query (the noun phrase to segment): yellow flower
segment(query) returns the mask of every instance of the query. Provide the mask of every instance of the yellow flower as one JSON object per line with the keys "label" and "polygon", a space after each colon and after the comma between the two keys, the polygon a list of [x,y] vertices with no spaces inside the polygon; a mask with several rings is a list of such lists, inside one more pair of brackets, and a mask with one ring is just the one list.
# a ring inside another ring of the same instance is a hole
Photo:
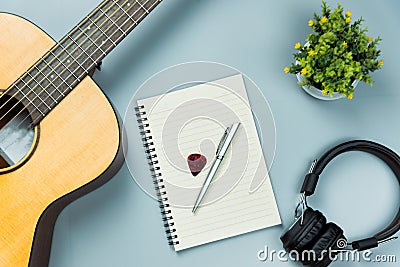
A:
{"label": "yellow flower", "polygon": [[295,45],[295,49],[300,49],[301,47],[301,45],[298,41]]}
{"label": "yellow flower", "polygon": [[314,22],[311,18],[308,23],[308,24],[311,28],[314,24]]}
{"label": "yellow flower", "polygon": [[328,91],[329,90],[326,89],[322,90],[322,94],[325,95],[329,94],[328,93]]}
{"label": "yellow flower", "polygon": [[317,53],[315,51],[311,50],[308,52],[308,53],[309,56],[313,56]]}
{"label": "yellow flower", "polygon": [[378,66],[383,66],[384,65],[384,61],[382,60],[381,59],[378,63]]}
{"label": "yellow flower", "polygon": [[326,21],[328,20],[325,16],[321,18],[321,22],[322,24],[328,22]]}
{"label": "yellow flower", "polygon": [[350,23],[351,22],[351,18],[350,17],[346,17],[345,21],[347,22],[345,23]]}
{"label": "yellow flower", "polygon": [[349,94],[347,98],[350,100],[354,99],[353,98],[353,94]]}
{"label": "yellow flower", "polygon": [[368,42],[372,42],[373,40],[373,38],[372,37],[368,37]]}
{"label": "yellow flower", "polygon": [[303,68],[301,71],[301,73],[303,76],[306,75],[307,71],[306,68]]}
{"label": "yellow flower", "polygon": [[285,67],[284,70],[285,73],[289,73],[290,69],[287,67]]}
{"label": "yellow flower", "polygon": [[347,42],[345,41],[341,44],[346,47],[347,46]]}
{"label": "yellow flower", "polygon": [[352,12],[351,11],[347,11],[346,14],[347,17],[351,17],[352,16]]}

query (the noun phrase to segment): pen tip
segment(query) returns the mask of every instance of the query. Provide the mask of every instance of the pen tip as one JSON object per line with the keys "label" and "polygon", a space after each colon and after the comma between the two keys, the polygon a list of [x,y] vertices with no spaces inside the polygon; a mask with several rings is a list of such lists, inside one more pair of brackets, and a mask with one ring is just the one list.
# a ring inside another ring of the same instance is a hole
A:
{"label": "pen tip", "polygon": [[193,207],[192,212],[194,214],[197,208],[198,207]]}

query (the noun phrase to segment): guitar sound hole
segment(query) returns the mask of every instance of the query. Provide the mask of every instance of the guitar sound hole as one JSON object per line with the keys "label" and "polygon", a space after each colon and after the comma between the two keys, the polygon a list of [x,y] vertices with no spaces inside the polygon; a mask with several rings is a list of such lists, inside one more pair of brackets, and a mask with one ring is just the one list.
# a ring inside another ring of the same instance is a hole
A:
{"label": "guitar sound hole", "polygon": [[32,124],[32,120],[27,109],[17,100],[6,95],[0,95],[0,170],[14,165],[21,161],[29,152],[33,144],[35,132]]}

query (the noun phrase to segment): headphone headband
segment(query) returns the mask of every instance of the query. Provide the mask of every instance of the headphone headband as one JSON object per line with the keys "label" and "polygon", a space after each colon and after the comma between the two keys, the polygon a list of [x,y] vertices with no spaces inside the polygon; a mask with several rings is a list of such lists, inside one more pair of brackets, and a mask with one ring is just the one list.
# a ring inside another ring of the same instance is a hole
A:
{"label": "headphone headband", "polygon": [[[400,157],[392,150],[380,144],[371,141],[361,140],[355,140],[340,144],[326,152],[315,164],[306,176],[300,192],[306,196],[311,196],[314,192],[320,175],[326,166],[337,156],[343,153],[351,151],[361,151],[369,153],[383,160],[391,169],[395,175],[400,185]],[[377,246],[379,242],[389,238],[400,230],[400,202],[397,214],[392,222],[383,230],[369,238],[352,242],[353,249],[363,250]]]}

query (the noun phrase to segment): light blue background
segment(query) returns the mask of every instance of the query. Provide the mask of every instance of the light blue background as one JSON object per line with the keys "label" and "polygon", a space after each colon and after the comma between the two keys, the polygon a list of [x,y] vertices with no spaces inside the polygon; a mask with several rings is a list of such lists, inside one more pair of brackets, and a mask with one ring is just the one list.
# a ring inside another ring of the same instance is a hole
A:
{"label": "light blue background", "polygon": [[[381,46],[385,67],[374,75],[375,84],[372,89],[363,83],[358,86],[353,101],[344,100],[325,102],[311,98],[298,87],[294,76],[282,73],[283,68],[291,63],[294,43],[301,42],[310,31],[307,22],[315,11],[320,12],[320,2],[315,0],[300,1],[288,0],[273,1],[253,0],[166,0],[104,61],[103,70],[95,75],[95,79],[116,106],[120,114],[124,113],[131,96],[143,82],[153,74],[169,66],[187,61],[206,60],[228,64],[247,74],[262,90],[269,102],[275,118],[277,133],[277,150],[270,174],[284,225],[266,229],[176,253],[167,246],[157,203],[141,191],[130,176],[126,166],[105,186],[73,203],[62,212],[56,224],[50,267],[123,266],[264,266],[299,266],[295,263],[259,262],[256,253],[267,245],[270,249],[281,250],[279,239],[284,227],[291,224],[298,190],[311,161],[333,145],[354,138],[363,138],[378,141],[400,152],[399,132],[400,90],[398,83],[399,68],[400,18],[400,2],[396,0],[341,0],[345,8],[351,10],[355,18],[362,16],[373,37],[380,35],[383,39]],[[393,217],[399,202],[399,186],[390,170],[378,160],[362,153],[350,153],[339,158],[323,174],[316,196],[309,201],[313,207],[323,210],[329,219],[341,225],[350,239],[362,238],[383,228]],[[99,4],[101,0],[35,0],[3,0],[0,4],[1,11],[14,13],[30,19],[58,40]],[[375,250],[374,254],[394,254],[400,262],[400,241],[394,241]],[[371,263],[366,266],[395,266],[396,264],[383,264]],[[366,263],[353,263],[346,266],[364,266]],[[333,266],[345,266],[343,262]],[[328,1],[332,6],[336,1]]]}

